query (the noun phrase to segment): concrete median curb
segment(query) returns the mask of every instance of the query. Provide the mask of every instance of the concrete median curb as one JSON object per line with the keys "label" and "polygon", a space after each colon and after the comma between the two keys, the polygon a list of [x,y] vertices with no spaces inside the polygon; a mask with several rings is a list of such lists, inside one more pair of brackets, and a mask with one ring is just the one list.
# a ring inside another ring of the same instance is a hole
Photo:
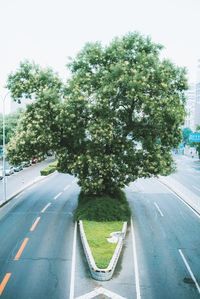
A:
{"label": "concrete median curb", "polygon": [[80,219],[79,224],[80,234],[83,247],[87,260],[92,277],[96,280],[101,281],[106,281],[111,279],[115,269],[118,260],[123,246],[123,241],[125,237],[127,229],[127,222],[124,222],[122,230],[122,236],[124,237],[119,237],[119,239],[115,250],[112,258],[107,268],[103,269],[98,268],[95,263],[93,256],[86,237],[84,230],[82,221]]}

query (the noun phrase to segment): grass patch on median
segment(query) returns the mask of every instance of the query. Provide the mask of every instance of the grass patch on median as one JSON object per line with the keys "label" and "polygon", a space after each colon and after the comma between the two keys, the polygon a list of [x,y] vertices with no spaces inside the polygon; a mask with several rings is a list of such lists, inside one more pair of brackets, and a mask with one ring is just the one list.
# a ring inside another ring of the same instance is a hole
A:
{"label": "grass patch on median", "polygon": [[122,229],[123,223],[122,221],[104,222],[100,222],[83,220],[83,225],[86,236],[88,242],[97,267],[101,268],[102,269],[107,268],[115,250],[117,244],[109,243],[106,238],[110,237],[110,233],[123,230]]}

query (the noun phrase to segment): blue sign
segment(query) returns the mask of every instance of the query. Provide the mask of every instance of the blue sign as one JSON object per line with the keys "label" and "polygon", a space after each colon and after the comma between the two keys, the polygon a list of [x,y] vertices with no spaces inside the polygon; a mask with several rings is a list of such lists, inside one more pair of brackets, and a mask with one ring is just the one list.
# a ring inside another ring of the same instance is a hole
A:
{"label": "blue sign", "polygon": [[200,143],[200,133],[193,133],[189,135],[189,141],[191,142],[195,142]]}

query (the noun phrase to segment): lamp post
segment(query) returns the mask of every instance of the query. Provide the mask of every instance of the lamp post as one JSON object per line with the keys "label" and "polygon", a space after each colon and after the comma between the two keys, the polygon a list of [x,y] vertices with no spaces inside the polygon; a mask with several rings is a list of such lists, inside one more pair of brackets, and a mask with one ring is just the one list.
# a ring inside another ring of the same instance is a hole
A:
{"label": "lamp post", "polygon": [[3,198],[4,196],[3,201],[6,202],[7,198],[7,188],[6,184],[5,167],[5,161],[6,163],[5,158],[5,100],[9,92],[3,97]]}

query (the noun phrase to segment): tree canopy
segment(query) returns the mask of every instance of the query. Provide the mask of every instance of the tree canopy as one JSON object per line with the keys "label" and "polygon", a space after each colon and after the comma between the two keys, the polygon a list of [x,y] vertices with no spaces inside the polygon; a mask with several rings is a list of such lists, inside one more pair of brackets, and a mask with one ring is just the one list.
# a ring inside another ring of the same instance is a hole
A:
{"label": "tree canopy", "polygon": [[184,91],[187,87],[185,69],[176,66],[169,61],[160,59],[160,53],[162,46],[137,33],[131,33],[121,38],[116,38],[107,46],[103,46],[99,43],[88,43],[77,56],[68,66],[71,72],[71,78],[63,85],[57,76],[50,70],[43,70],[39,67],[29,63],[22,64],[17,72],[8,77],[8,87],[15,100],[19,101],[24,97],[35,97],[35,101],[29,107],[23,116],[19,126],[17,135],[11,140],[8,150],[8,155],[11,161],[18,161],[36,154],[50,149],[54,150],[58,159],[60,170],[73,174],[78,177],[83,192],[93,194],[104,194],[113,193],[117,188],[121,188],[140,177],[148,177],[169,172],[172,164],[171,149],[177,146],[181,139],[181,131],[180,126],[183,122],[185,114],[184,105]]}

